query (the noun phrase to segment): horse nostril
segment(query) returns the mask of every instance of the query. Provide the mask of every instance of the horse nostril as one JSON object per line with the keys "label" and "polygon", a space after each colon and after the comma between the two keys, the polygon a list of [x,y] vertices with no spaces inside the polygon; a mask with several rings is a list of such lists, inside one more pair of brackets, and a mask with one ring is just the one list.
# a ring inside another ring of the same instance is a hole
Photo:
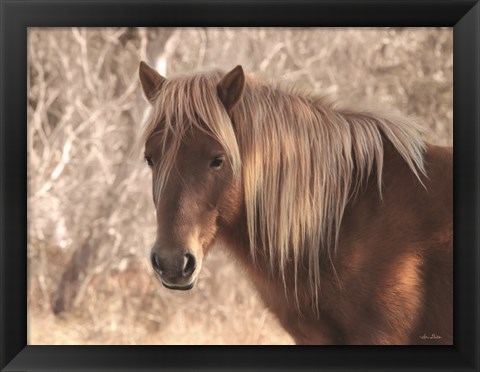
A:
{"label": "horse nostril", "polygon": [[196,262],[195,257],[191,254],[187,253],[184,257],[184,266],[182,271],[182,275],[185,277],[191,276],[195,270],[196,268]]}
{"label": "horse nostril", "polygon": [[158,255],[154,252],[152,252],[151,255],[151,263],[154,269],[157,273],[162,274],[163,272],[163,268],[159,259]]}

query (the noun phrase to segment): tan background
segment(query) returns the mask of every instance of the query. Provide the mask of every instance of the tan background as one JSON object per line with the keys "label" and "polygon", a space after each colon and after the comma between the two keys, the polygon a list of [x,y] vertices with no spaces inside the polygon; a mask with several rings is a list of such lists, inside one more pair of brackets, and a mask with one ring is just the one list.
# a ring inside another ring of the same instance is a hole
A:
{"label": "tan background", "polygon": [[29,29],[28,72],[29,194],[28,212],[29,224],[28,266],[29,270],[28,304],[30,344],[288,344],[293,342],[263,306],[252,289],[245,274],[227,254],[215,250],[207,259],[196,288],[188,292],[168,291],[155,281],[148,260],[148,254],[155,235],[154,211],[150,193],[150,173],[139,154],[133,152],[146,106],[137,79],[139,60],[144,59],[168,76],[213,68],[228,70],[241,63],[245,71],[267,80],[288,82],[354,102],[365,102],[391,108],[417,118],[427,129],[426,140],[440,144],[452,145],[452,30],[411,28],[351,29],[253,29],[231,28],[147,29],[119,28],[115,29]]}

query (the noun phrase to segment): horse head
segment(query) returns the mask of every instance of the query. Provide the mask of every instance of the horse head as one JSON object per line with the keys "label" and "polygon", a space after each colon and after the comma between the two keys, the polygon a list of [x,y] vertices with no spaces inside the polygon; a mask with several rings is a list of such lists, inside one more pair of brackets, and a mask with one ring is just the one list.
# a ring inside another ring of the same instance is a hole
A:
{"label": "horse head", "polygon": [[[166,288],[178,290],[187,290],[193,287],[201,269],[204,256],[216,241],[223,226],[233,223],[239,208],[240,198],[239,182],[232,167],[231,160],[224,147],[208,129],[200,115],[185,115],[177,110],[170,110],[162,106],[175,104],[174,97],[179,101],[178,92],[175,88],[175,81],[169,81],[142,61],[139,70],[141,84],[146,98],[159,114],[153,128],[145,140],[145,159],[152,171],[152,190],[157,219],[157,233],[155,242],[151,250],[151,264]],[[215,93],[223,106],[226,117],[241,97],[244,83],[242,67],[238,66],[218,81]],[[181,101],[196,99],[187,92]]]}

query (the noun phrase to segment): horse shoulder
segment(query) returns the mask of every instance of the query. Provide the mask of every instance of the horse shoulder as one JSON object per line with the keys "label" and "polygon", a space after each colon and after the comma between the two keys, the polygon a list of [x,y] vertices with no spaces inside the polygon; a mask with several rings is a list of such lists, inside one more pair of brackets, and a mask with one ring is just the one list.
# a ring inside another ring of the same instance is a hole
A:
{"label": "horse shoulder", "polygon": [[348,343],[373,344],[400,344],[421,343],[419,337],[425,333],[443,333],[442,340],[430,342],[447,343],[451,340],[452,288],[452,178],[452,149],[428,145],[425,157],[426,177],[422,179],[424,187],[399,156],[392,152],[385,155],[383,198],[379,196],[378,190],[373,185],[360,197],[349,205],[345,212],[335,265],[341,288],[323,293],[322,301],[330,307],[330,312],[340,325]]}

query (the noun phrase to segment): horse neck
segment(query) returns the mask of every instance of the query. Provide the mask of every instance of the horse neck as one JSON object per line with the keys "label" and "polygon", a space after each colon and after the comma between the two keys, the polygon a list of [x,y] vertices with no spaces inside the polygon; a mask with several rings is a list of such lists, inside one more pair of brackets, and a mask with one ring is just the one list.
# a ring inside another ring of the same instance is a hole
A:
{"label": "horse neck", "polygon": [[[257,278],[261,276],[266,280],[276,280],[275,276],[270,267],[270,258],[267,251],[262,248],[261,242],[257,242],[255,260],[253,258],[250,251],[250,244],[248,240],[247,218],[244,205],[242,205],[241,211],[235,221],[223,229],[222,238],[230,250]],[[369,211],[375,210],[383,204],[378,187],[376,170],[373,170],[366,183],[361,189],[354,199],[347,204],[341,226],[340,239],[337,249],[337,255],[342,256],[342,246],[349,244],[342,236],[349,236],[354,230],[353,225],[357,228],[369,220]],[[407,192],[411,192],[423,195],[423,187],[395,148],[388,140],[384,139],[384,156],[383,177],[385,186],[396,185]],[[335,257],[329,257],[325,251],[319,264],[322,281],[326,286],[329,282],[334,287],[338,279],[335,269]],[[308,287],[308,273],[310,269],[307,257],[299,266],[298,277],[299,282],[297,285]],[[287,279],[293,276],[293,268],[287,268],[286,273]],[[388,193],[385,197],[391,197]]]}
{"label": "horse neck", "polygon": [[[255,245],[255,259],[251,253],[245,207],[244,204],[236,220],[227,226],[223,226],[222,230],[220,233],[220,239],[227,251],[235,256],[247,270],[256,286],[273,292],[277,291],[282,296],[285,292],[284,284],[279,274],[279,268],[272,268],[270,265],[271,261],[267,248],[265,250],[261,241],[257,241]],[[298,266],[297,277],[297,286],[304,288],[310,288],[308,280],[309,267],[308,258],[304,257],[303,262]],[[287,266],[285,270],[285,279],[287,288],[293,288],[294,284],[293,280],[295,273],[293,266],[289,267]],[[324,259],[320,263],[322,272],[330,278],[332,275],[332,268],[325,252]]]}

